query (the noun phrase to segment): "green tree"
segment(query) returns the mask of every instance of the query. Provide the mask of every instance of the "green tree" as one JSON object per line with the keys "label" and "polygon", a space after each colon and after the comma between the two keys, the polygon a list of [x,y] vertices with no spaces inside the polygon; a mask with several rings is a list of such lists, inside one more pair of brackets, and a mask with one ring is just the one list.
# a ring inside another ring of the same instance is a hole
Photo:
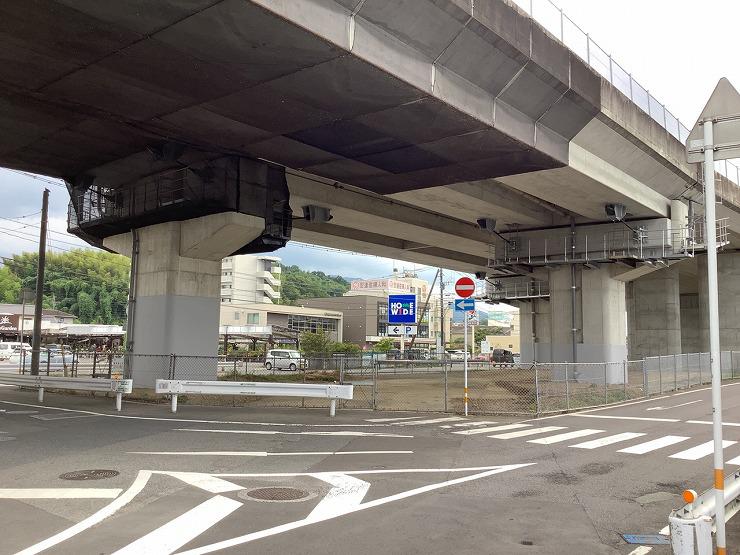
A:
{"label": "green tree", "polygon": [[343,343],[334,343],[332,346],[332,352],[336,353],[353,354],[359,354],[362,350],[357,344],[351,343],[341,342]]}
{"label": "green tree", "polygon": [[[64,253],[47,252],[46,273],[43,306],[71,313],[84,323],[122,324],[125,320],[128,292],[130,263],[128,259],[119,255],[88,249],[78,249]],[[33,290],[35,286],[37,266],[37,253],[24,253],[15,255],[6,261],[6,266],[19,280],[21,286]]]}
{"label": "green tree", "polygon": [[318,356],[327,355],[332,352],[333,343],[323,330],[318,332],[303,332],[300,336],[300,348],[303,354],[307,356]]}
{"label": "green tree", "polygon": [[379,352],[386,352],[394,348],[394,342],[392,338],[386,337],[379,341],[374,345],[373,350]]}
{"label": "green tree", "polygon": [[19,301],[19,297],[21,286],[21,280],[6,266],[0,267],[0,302],[9,303],[16,303]]}
{"label": "green tree", "polygon": [[317,297],[319,298],[341,296],[349,289],[349,282],[340,276],[331,276],[319,271],[310,272],[301,270],[298,266],[283,266],[281,277],[281,303],[286,304],[295,304],[296,299]]}

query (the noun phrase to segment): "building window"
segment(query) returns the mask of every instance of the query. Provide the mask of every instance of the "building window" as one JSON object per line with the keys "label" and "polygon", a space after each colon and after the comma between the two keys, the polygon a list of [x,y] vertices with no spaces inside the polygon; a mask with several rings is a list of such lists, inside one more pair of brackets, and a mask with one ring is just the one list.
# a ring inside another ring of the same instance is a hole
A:
{"label": "building window", "polygon": [[236,311],[238,312],[234,312],[234,320],[239,320],[240,318],[240,312]]}
{"label": "building window", "polygon": [[260,314],[258,313],[251,313],[247,314],[247,323],[250,324],[259,324],[260,320]]}
{"label": "building window", "polygon": [[229,303],[231,302],[231,298],[226,298],[222,297],[221,300],[222,303]]}
{"label": "building window", "polygon": [[326,333],[331,332],[335,332],[337,329],[337,320],[335,319],[301,315],[288,315],[288,328],[295,331],[301,332],[306,331],[314,333],[321,331]]}

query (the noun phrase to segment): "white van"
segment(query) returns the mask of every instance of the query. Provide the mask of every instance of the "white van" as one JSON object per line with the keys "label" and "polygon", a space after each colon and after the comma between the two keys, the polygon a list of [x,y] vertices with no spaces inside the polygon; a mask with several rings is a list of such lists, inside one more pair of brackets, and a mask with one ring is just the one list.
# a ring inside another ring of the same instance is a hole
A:
{"label": "white van", "polygon": [[286,369],[287,370],[294,371],[298,368],[307,368],[307,363],[306,359],[302,357],[300,352],[296,350],[280,349],[273,349],[266,352],[265,369],[269,371],[274,368],[278,370]]}
{"label": "white van", "polygon": [[10,358],[13,354],[20,351],[22,346],[24,350],[31,350],[31,345],[27,343],[13,342],[0,342],[0,360],[6,360]]}

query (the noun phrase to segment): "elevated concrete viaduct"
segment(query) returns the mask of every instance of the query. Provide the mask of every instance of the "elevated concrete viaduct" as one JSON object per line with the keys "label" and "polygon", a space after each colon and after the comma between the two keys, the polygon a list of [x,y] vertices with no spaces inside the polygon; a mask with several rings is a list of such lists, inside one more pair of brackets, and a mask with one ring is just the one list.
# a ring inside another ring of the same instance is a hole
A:
{"label": "elevated concrete viaduct", "polygon": [[[0,165],[66,179],[70,193],[70,229],[93,243],[128,255],[138,251],[135,280],[138,298],[133,352],[213,354],[216,348],[214,317],[218,303],[214,274],[218,259],[230,253],[271,251],[291,239],[489,275],[505,292],[514,279],[546,283],[547,294],[499,298],[524,305],[523,328],[530,330],[525,356],[542,360],[608,360],[684,348],[690,299],[674,279],[703,247],[695,216],[701,213],[702,190],[695,168],[685,162],[684,145],[659,121],[647,114],[518,8],[505,0],[194,0],[183,2],[98,2],[91,0],[11,0],[0,5]],[[733,277],[740,218],[736,183],[723,183],[719,215],[727,218],[725,275]],[[625,205],[629,227],[606,218],[605,204]],[[332,219],[303,219],[307,205],[328,209]],[[646,306],[653,306],[648,319],[671,320],[654,339],[655,324],[642,321]],[[737,330],[739,320],[728,313],[726,330]],[[695,305],[701,307],[701,280],[696,279]],[[738,341],[736,331],[726,331],[726,341]],[[486,217],[488,230],[475,223]]]}

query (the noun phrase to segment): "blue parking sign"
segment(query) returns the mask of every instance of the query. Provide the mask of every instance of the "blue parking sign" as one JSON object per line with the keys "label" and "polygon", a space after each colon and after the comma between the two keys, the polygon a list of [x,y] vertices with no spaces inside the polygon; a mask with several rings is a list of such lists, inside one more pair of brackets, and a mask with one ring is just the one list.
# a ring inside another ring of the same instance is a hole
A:
{"label": "blue parking sign", "polygon": [[416,295],[389,295],[388,300],[388,322],[392,324],[403,323],[416,323],[416,310],[417,306],[416,299]]}

